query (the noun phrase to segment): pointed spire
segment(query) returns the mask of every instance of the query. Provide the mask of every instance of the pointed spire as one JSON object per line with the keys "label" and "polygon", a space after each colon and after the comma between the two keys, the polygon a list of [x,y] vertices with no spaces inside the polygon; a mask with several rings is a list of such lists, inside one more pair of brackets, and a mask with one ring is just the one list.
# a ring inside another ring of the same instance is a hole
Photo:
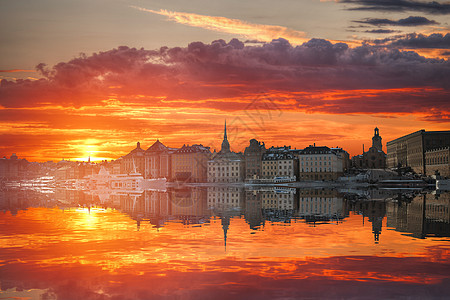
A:
{"label": "pointed spire", "polygon": [[225,119],[224,134],[224,140],[227,140],[227,136],[226,123],[226,119]]}
{"label": "pointed spire", "polygon": [[222,153],[226,153],[230,152],[230,145],[227,139],[226,120],[225,119],[224,136],[224,138],[222,144],[221,151]]}

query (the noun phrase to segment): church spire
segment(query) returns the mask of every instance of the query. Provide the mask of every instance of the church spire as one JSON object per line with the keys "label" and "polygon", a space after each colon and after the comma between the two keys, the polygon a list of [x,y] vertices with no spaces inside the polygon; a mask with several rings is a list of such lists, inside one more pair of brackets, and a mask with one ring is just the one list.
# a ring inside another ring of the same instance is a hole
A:
{"label": "church spire", "polygon": [[224,138],[222,144],[221,151],[222,153],[226,153],[230,152],[230,145],[227,139],[226,120],[225,119],[224,136]]}
{"label": "church spire", "polygon": [[226,119],[225,119],[224,134],[224,140],[227,140],[227,136],[226,123]]}

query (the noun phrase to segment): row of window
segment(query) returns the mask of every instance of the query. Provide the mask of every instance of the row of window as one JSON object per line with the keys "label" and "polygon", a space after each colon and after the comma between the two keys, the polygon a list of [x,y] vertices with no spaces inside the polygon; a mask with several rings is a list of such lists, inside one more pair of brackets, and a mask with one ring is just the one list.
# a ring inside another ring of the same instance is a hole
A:
{"label": "row of window", "polygon": [[[317,160],[314,165],[315,165],[317,166],[319,162],[320,167],[322,164],[322,162],[321,161],[317,162]],[[305,161],[305,166],[308,166],[308,162],[306,162]],[[331,161],[329,161],[328,164],[329,165],[331,166]],[[303,162],[301,162],[301,166],[303,166],[304,164]],[[324,165],[327,165],[327,163],[325,160]],[[313,162],[311,162],[311,167],[313,164]]]}
{"label": "row of window", "polygon": [[[217,171],[229,171],[229,167],[228,166],[226,167],[217,167]],[[216,171],[216,167],[211,167],[211,165],[208,169],[210,170],[208,171]],[[239,167],[236,167],[232,166],[231,169],[232,171],[236,170],[239,171]]]}
{"label": "row of window", "polygon": [[310,157],[306,156],[307,157],[301,157],[302,162],[304,159],[305,161],[312,160],[310,161],[315,160],[322,160],[323,157],[323,160],[327,160],[327,157],[328,157],[328,160],[331,160],[331,156],[319,156]]}
{"label": "row of window", "polygon": [[441,164],[445,164],[449,162],[448,160],[448,156],[444,157],[440,157],[428,158],[426,159],[426,163],[430,165]]}
{"label": "row of window", "polygon": [[324,167],[323,170],[320,166],[319,168],[315,167],[317,168],[303,168],[302,167],[301,172],[327,172],[331,172],[331,168],[328,168],[328,171],[327,170],[327,168]]}

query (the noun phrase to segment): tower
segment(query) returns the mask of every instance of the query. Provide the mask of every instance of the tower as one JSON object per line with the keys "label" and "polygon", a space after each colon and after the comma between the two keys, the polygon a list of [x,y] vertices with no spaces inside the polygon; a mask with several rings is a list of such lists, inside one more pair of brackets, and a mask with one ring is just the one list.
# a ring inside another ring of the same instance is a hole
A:
{"label": "tower", "polygon": [[372,147],[376,148],[377,150],[382,151],[382,139],[380,135],[379,134],[379,129],[376,127],[374,130],[374,135],[372,139]]}
{"label": "tower", "polygon": [[226,153],[230,152],[230,145],[227,139],[227,134],[226,123],[226,119],[225,121],[224,134],[223,143],[222,141],[221,151],[222,153]]}

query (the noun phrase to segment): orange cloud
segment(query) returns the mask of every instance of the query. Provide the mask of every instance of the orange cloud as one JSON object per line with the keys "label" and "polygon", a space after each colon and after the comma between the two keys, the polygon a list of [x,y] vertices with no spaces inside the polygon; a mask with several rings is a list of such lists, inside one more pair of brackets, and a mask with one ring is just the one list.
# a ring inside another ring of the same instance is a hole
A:
{"label": "orange cloud", "polygon": [[307,41],[305,32],[295,30],[282,26],[258,24],[251,23],[236,19],[232,19],[224,17],[200,15],[198,14],[178,12],[170,11],[163,9],[158,11],[134,6],[131,7],[143,11],[166,16],[172,21],[190,26],[204,28],[210,30],[227,33],[237,34],[250,39],[255,39],[259,41],[269,42],[274,39],[283,38],[290,40],[291,43],[296,44],[301,44]]}

